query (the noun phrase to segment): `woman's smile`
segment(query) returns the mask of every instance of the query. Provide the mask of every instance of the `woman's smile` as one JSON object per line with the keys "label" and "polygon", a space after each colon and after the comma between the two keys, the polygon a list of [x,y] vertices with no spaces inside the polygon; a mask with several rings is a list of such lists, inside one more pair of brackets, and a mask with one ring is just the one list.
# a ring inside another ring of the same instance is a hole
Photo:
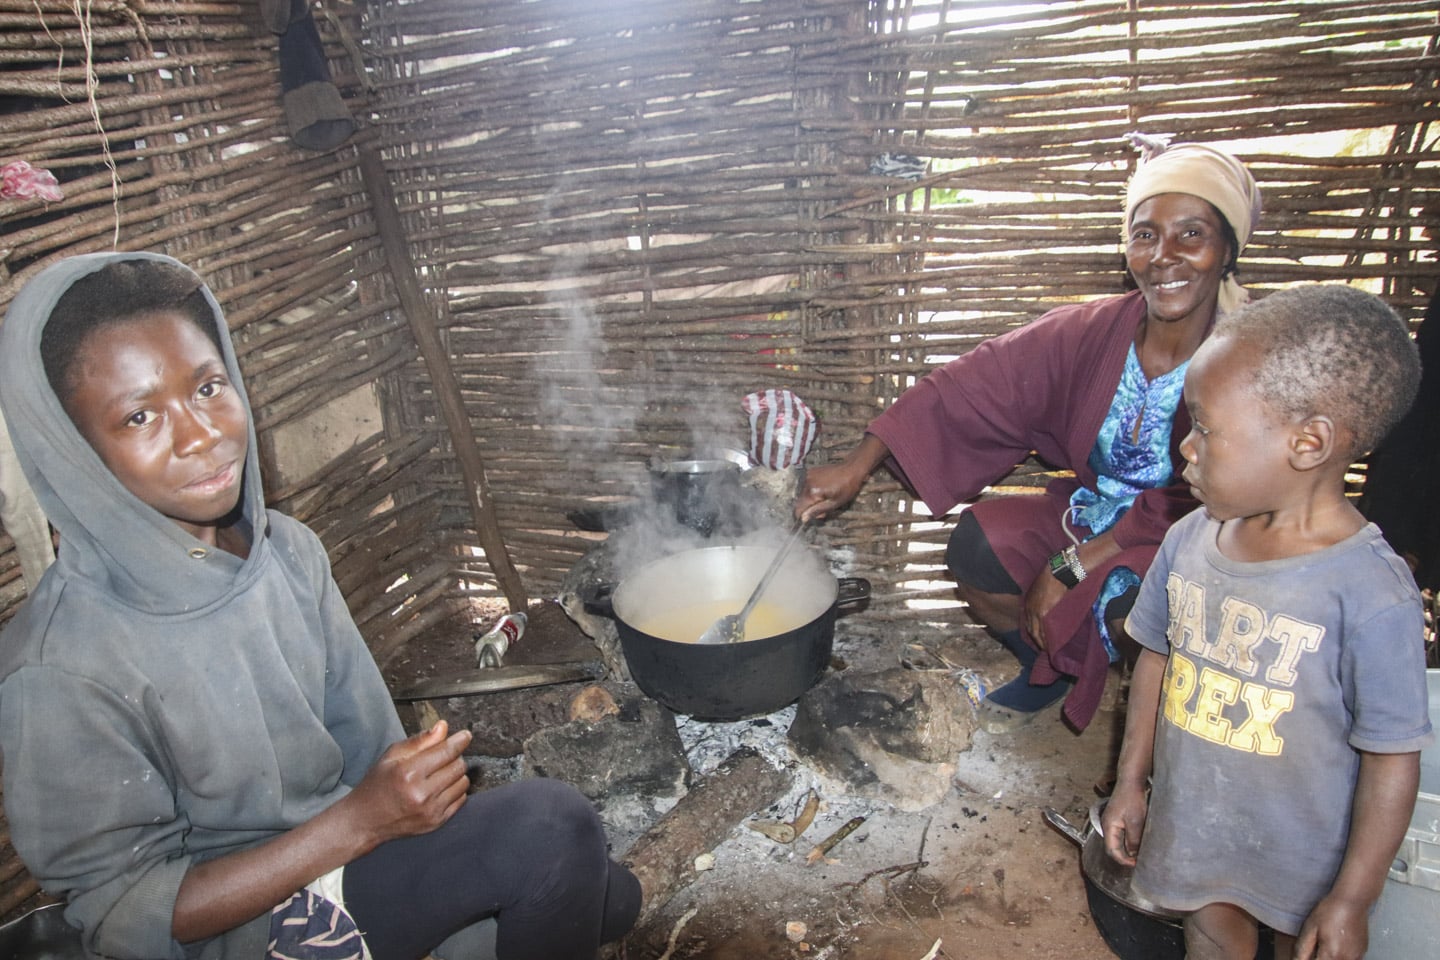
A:
{"label": "woman's smile", "polygon": [[1149,198],[1136,207],[1128,233],[1126,260],[1131,274],[1146,299],[1151,319],[1169,322],[1212,317],[1224,272],[1231,253],[1219,213],[1206,201],[1188,194],[1164,193]]}

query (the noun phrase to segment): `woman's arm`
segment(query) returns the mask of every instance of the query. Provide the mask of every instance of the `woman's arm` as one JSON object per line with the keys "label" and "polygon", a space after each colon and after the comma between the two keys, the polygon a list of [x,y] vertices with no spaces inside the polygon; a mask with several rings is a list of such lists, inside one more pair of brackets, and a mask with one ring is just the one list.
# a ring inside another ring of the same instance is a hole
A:
{"label": "woman's arm", "polygon": [[1384,754],[1362,752],[1355,790],[1349,838],[1342,863],[1330,891],[1306,918],[1296,942],[1295,960],[1308,960],[1321,956],[1343,960],[1360,960],[1368,947],[1368,914],[1382,891],[1390,867],[1411,820],[1420,780],[1420,753]]}
{"label": "woman's arm", "polygon": [[183,877],[174,907],[171,935],[182,944],[217,935],[258,917],[319,876],[347,863],[391,839],[426,833],[445,823],[463,804],[469,786],[461,753],[472,739],[469,730],[450,734],[443,720],[431,729],[391,746],[351,792],[310,820],[262,844],[193,865]]}
{"label": "woman's arm", "polygon": [[[1024,597],[1022,614],[1029,634],[1041,649],[1048,649],[1044,628],[1044,618],[1065,595],[1068,588],[1048,572],[1043,572],[1027,586]],[[1122,551],[1111,531],[1107,531],[1077,546],[1077,551],[1082,567],[1088,570],[1098,570],[1112,557]]]}
{"label": "woman's arm", "polygon": [[1124,737],[1118,762],[1116,784],[1101,818],[1106,850],[1113,859],[1126,866],[1134,866],[1141,842],[1148,810],[1146,794],[1147,782],[1152,769],[1154,742],[1167,657],[1145,647],[1141,652],[1132,674]]}
{"label": "woman's arm", "polygon": [[852,501],[865,481],[891,454],[887,447],[875,434],[866,433],[860,443],[838,464],[822,466],[806,472],[804,487],[794,506],[794,515],[804,521],[823,518]]}

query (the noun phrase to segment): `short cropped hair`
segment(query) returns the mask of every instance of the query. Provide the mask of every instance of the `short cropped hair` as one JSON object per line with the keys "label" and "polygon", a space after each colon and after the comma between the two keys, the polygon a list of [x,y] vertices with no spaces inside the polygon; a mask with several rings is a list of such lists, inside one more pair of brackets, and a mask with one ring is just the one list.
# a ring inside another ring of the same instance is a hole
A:
{"label": "short cropped hair", "polygon": [[1417,394],[1421,370],[1418,351],[1404,320],[1377,296],[1341,284],[1303,284],[1268,295],[1217,321],[1214,333],[1257,344],[1261,357],[1254,385],[1256,396],[1283,417],[1323,414],[1351,432],[1354,446],[1346,455],[1359,456],[1372,451],[1411,406]]}
{"label": "short cropped hair", "polygon": [[42,332],[40,351],[46,376],[58,397],[65,404],[76,385],[72,379],[74,362],[84,340],[97,330],[159,312],[177,311],[196,324],[220,348],[217,318],[204,293],[203,281],[194,273],[178,264],[157,260],[139,259],[116,261],[76,281],[59,298]]}

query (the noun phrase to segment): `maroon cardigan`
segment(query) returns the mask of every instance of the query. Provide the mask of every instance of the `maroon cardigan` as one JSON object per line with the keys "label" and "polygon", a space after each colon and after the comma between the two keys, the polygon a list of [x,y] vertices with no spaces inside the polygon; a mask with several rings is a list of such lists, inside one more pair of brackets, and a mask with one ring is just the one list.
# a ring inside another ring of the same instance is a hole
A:
{"label": "maroon cardigan", "polygon": [[[1087,462],[1116,391],[1131,343],[1147,312],[1142,294],[1136,293],[1056,308],[1029,324],[987,342],[925,376],[868,427],[891,451],[890,467],[938,517],[1007,475],[1033,451],[1050,465],[1072,471],[1080,484],[1093,488],[1096,478]],[[1142,492],[1111,530],[1121,552],[1070,591],[1045,617],[1046,636],[1064,639],[1038,660],[1031,676],[1043,684],[1060,672],[1078,678],[1064,714],[1081,729],[1091,720],[1103,691],[1109,661],[1090,610],[1110,568],[1125,566],[1144,576],[1167,529],[1197,505],[1186,484],[1179,482]],[[1172,423],[1171,454],[1177,479],[1184,464],[1177,447],[1191,427],[1183,400]],[[1052,482],[1047,501],[1066,497],[1076,482],[1066,479]]]}

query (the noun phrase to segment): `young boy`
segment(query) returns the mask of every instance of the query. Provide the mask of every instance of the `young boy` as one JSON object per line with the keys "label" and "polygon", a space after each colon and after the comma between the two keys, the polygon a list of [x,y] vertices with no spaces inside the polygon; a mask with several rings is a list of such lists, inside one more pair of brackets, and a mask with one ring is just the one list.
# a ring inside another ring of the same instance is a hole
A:
{"label": "young boy", "polygon": [[475,957],[445,939],[486,919],[500,958],[593,958],[601,942],[624,934],[639,911],[639,883],[609,858],[599,818],[583,795],[556,781],[529,780],[468,796],[462,753],[471,735],[438,726],[406,740],[383,681],[338,592],[322,544],[303,524],[265,509],[250,411],[220,308],[197,276],[174,260],[149,254],[104,254],[67,259],[41,272],[15,297],[0,331],[0,396],[26,476],[61,536],[59,558],[6,629],[0,649],[0,739],[4,760],[4,801],[15,848],[44,889],[67,900],[66,915],[92,953],[125,958],[360,958],[415,960],[433,951],[452,960]]}
{"label": "young boy", "polygon": [[1192,359],[1183,391],[1194,425],[1182,444],[1186,480],[1203,506],[1169,531],[1126,624],[1145,649],[1135,667],[1115,790],[1101,818],[1107,850],[1121,864],[1135,865],[1134,888],[1158,904],[1184,912],[1189,960],[1254,957],[1260,923],[1276,930],[1277,957],[1359,959],[1368,945],[1367,919],[1411,816],[1419,778],[1419,751],[1430,739],[1419,596],[1407,569],[1344,495],[1344,474],[1354,458],[1373,448],[1414,398],[1420,366],[1401,318],[1374,296],[1338,285],[1308,285],[1277,293],[1222,319]]}

